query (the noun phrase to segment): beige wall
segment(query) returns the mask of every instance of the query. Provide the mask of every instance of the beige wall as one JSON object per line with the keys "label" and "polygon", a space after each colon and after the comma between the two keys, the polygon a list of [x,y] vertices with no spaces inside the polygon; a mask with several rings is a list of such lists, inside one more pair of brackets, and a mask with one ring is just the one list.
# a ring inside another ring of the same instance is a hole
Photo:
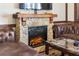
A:
{"label": "beige wall", "polygon": [[[22,13],[34,13],[33,12],[29,10],[29,11],[25,11],[25,10],[20,10],[20,9],[18,9],[18,4],[15,3],[0,3],[0,26],[1,24],[15,24],[15,20],[14,19],[12,19],[12,14],[17,12],[22,12]],[[53,3],[53,10],[52,11],[38,11],[39,13],[43,13],[43,12],[53,12],[53,13],[57,13],[58,17],[57,18],[54,18],[54,21],[64,21],[65,20],[65,3]],[[71,11],[71,9],[73,9],[73,7],[69,3],[70,6],[69,6],[70,10],[69,10],[69,20],[72,19],[73,15],[72,13],[73,13],[73,11]],[[2,19],[4,19],[2,20]],[[73,4],[72,4],[73,5]],[[30,12],[29,12],[30,11]]]}
{"label": "beige wall", "polygon": [[74,4],[72,3],[68,3],[68,21],[74,21]]}
{"label": "beige wall", "polygon": [[[65,15],[66,17],[65,12],[65,3],[54,3],[53,6],[53,10],[52,11],[56,13],[58,16],[57,18],[54,18],[54,21],[65,21]],[[74,21],[74,3],[68,3],[68,21]]]}
{"label": "beige wall", "polygon": [[0,25],[7,24],[15,24],[15,19],[12,18],[12,14],[17,12],[21,12],[25,13],[29,11],[20,10],[18,7],[18,4],[14,3],[0,3]]}
{"label": "beige wall", "polygon": [[[0,3],[0,25],[7,24],[15,24],[15,20],[12,18],[12,14],[17,12],[26,13],[33,13],[33,11],[29,10],[28,11],[24,10],[20,10],[18,7],[18,4],[14,3]],[[37,11],[40,13],[46,12],[48,11]],[[49,12],[50,12],[50,11],[49,10]]]}
{"label": "beige wall", "polygon": [[13,18],[12,20],[12,15],[10,14],[12,14],[17,10],[13,10],[15,9],[14,4],[10,4],[6,3],[7,4],[3,3],[5,4],[1,3],[0,4],[0,25],[7,24],[14,24],[15,22]]}
{"label": "beige wall", "polygon": [[56,18],[54,18],[54,21],[65,21],[65,3],[53,3],[53,10],[51,10],[59,16]]}
{"label": "beige wall", "polygon": [[[10,24],[10,23],[15,24],[15,21],[12,19],[12,14],[17,12],[22,12],[22,13],[34,13],[32,11],[29,10],[29,11],[25,11],[25,10],[20,10],[20,9],[18,9],[18,4],[15,3],[0,3],[0,24]],[[52,11],[38,11],[39,13],[43,13],[43,12],[53,12],[53,13],[56,13],[58,16],[57,18],[54,18],[54,21],[64,21],[65,20],[65,3],[53,3],[53,10]],[[73,21],[74,20],[74,4],[73,3],[70,3],[68,4],[68,19],[69,21]],[[2,18],[4,19],[2,20]],[[3,22],[5,22],[3,23]],[[30,12],[29,11],[30,11]],[[6,19],[6,20],[5,19]],[[1,22],[2,22],[2,23]]]}

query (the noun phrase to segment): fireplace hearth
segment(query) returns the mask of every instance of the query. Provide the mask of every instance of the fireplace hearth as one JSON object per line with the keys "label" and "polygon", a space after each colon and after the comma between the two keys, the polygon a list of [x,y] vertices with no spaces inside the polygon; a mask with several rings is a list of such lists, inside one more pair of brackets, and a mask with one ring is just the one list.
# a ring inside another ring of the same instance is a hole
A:
{"label": "fireplace hearth", "polygon": [[46,40],[47,40],[47,26],[35,26],[33,27],[29,27],[28,29],[28,33],[29,37],[28,35],[29,40],[29,44],[28,42],[29,46],[30,46],[34,48],[37,47],[44,45]]}

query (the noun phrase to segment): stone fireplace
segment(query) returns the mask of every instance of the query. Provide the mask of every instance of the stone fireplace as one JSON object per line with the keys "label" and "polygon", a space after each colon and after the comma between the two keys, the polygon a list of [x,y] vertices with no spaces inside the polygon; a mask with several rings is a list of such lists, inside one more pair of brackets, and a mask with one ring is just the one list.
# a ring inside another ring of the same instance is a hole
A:
{"label": "stone fireplace", "polygon": [[32,27],[29,27],[28,30],[28,42],[29,46],[34,47],[32,48],[38,47],[44,45],[46,40],[47,40],[47,26],[36,26]]}
{"label": "stone fireplace", "polygon": [[50,14],[46,13],[48,14],[18,14],[18,19],[16,19],[16,34],[17,42],[19,42],[19,41],[24,43],[32,47],[35,47],[33,48],[39,52],[41,52],[45,50],[45,46],[44,43],[47,39],[47,41],[51,41],[53,39],[52,35],[53,37],[52,28],[53,23],[52,22],[54,16],[55,18],[56,14]]}

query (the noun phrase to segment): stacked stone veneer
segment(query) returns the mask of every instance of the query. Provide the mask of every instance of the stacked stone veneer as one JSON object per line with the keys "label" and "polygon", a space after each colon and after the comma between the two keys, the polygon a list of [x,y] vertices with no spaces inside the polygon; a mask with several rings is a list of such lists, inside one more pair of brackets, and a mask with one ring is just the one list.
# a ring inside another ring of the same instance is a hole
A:
{"label": "stacked stone veneer", "polygon": [[[35,26],[42,26],[47,25],[48,27],[48,31],[47,35],[48,33],[47,37],[48,36],[47,40],[49,40],[49,41],[53,39],[52,26],[54,24],[50,23],[49,22],[49,18],[25,18],[26,20],[26,25],[24,26],[21,25],[21,19],[20,22],[20,41],[26,43],[24,44],[28,44],[28,27]],[[42,51],[44,50],[44,46],[39,47],[35,48],[36,50],[41,52]]]}

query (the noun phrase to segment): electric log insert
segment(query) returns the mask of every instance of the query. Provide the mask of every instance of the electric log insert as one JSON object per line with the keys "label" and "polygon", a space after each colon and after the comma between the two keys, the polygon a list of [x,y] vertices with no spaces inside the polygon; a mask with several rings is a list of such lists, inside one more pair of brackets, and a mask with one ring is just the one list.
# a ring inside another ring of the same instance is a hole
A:
{"label": "electric log insert", "polygon": [[34,27],[29,27],[28,29],[28,33],[29,37],[28,35],[29,40],[28,43],[29,41],[29,46],[34,47],[32,48],[38,47],[44,45],[46,40],[47,40],[47,26],[36,26]]}

